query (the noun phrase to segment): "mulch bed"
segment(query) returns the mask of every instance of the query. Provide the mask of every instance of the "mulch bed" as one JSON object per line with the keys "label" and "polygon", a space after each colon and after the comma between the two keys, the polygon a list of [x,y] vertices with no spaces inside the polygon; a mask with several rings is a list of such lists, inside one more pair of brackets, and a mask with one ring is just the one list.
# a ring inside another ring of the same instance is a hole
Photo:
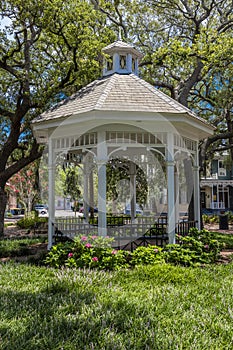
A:
{"label": "mulch bed", "polygon": [[[17,256],[0,258],[0,262],[6,262],[10,260],[12,260],[16,262],[25,262],[31,260],[36,261],[46,254],[47,250],[47,243],[35,243],[27,247],[28,251],[27,255],[23,256]],[[8,226],[4,231],[4,238],[14,239],[15,238],[34,238],[35,236],[33,232],[28,230],[18,228],[17,226]],[[47,237],[47,233],[46,235],[42,235]]]}

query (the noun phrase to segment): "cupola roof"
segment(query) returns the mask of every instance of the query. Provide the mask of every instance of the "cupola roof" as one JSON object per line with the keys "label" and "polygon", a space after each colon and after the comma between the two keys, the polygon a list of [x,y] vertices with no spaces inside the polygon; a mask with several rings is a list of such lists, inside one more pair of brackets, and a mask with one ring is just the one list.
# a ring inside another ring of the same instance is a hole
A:
{"label": "cupola roof", "polygon": [[102,49],[103,52],[107,54],[112,54],[116,52],[121,53],[130,53],[134,56],[139,58],[139,59],[143,57],[143,54],[139,51],[133,46],[127,43],[120,40],[118,40],[114,42]]}

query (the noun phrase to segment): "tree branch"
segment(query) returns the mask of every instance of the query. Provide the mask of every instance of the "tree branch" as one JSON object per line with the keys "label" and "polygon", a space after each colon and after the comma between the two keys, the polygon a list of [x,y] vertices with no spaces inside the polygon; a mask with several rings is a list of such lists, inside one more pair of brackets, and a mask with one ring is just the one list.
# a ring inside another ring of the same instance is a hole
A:
{"label": "tree branch", "polygon": [[7,117],[11,118],[10,119],[11,121],[14,116],[14,113],[11,112],[5,109],[0,107],[0,115]]}
{"label": "tree branch", "polygon": [[6,183],[7,180],[19,171],[24,167],[32,162],[37,159],[41,157],[43,153],[43,147],[42,149],[41,145],[37,144],[35,140],[34,139],[34,144],[33,142],[32,147],[29,155],[25,157],[18,160],[7,168],[0,172],[0,184],[2,183]]}
{"label": "tree branch", "polygon": [[180,92],[178,101],[182,104],[187,107],[188,105],[188,98],[190,91],[195,84],[201,79],[201,74],[200,74],[203,68],[203,63],[199,60],[198,59],[197,65],[194,70],[190,77],[184,82],[183,87]]}

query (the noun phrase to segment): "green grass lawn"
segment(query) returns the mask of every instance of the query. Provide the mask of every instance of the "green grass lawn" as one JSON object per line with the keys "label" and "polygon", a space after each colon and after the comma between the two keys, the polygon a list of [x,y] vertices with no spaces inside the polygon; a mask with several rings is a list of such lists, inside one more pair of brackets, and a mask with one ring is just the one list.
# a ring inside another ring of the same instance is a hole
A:
{"label": "green grass lawn", "polygon": [[0,258],[7,257],[23,256],[28,254],[29,252],[29,247],[34,244],[43,243],[47,241],[47,237],[41,237],[37,236],[39,237],[11,239],[4,239],[0,240]]}
{"label": "green grass lawn", "polygon": [[146,266],[128,270],[109,272],[82,270],[58,270],[24,264],[5,263],[0,265],[0,349],[11,350],[46,350],[52,349],[99,350],[131,350],[162,349],[224,350],[233,348],[233,264],[219,266],[215,265],[204,268],[186,268],[164,265]]}

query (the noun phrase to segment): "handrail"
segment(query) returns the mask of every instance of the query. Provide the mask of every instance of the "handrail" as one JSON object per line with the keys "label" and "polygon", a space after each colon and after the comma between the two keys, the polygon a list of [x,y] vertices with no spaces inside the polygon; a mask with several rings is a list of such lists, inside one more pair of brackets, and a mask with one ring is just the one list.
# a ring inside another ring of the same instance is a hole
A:
{"label": "handrail", "polygon": [[176,234],[178,234],[182,236],[184,236],[188,235],[189,232],[191,228],[195,228],[197,223],[198,222],[193,220],[189,221],[187,220],[183,220],[177,224],[176,230]]}
{"label": "handrail", "polygon": [[[156,219],[156,222],[154,217],[138,217],[133,222],[130,217],[120,216],[115,218],[112,216],[108,216],[107,235],[115,238],[116,245],[120,247],[125,246],[129,247],[131,245],[132,249],[138,245],[146,245],[150,244],[154,245],[163,246],[168,243],[167,222],[167,216],[162,216]],[[77,218],[70,217],[66,218],[56,218],[54,225],[57,229],[53,237],[57,240],[67,237],[73,238],[76,234],[89,235],[87,234],[97,235],[97,226],[89,223],[83,219]],[[196,221],[189,221],[184,219],[176,224],[176,234],[184,236],[188,234],[191,227],[196,227]]]}

